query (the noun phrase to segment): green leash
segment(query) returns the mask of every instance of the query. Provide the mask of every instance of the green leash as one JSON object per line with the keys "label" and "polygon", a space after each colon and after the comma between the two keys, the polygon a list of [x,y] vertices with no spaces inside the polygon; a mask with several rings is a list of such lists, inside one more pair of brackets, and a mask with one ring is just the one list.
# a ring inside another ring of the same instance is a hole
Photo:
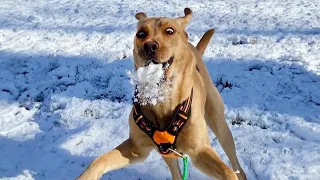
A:
{"label": "green leash", "polygon": [[182,180],[187,180],[188,170],[188,160],[187,156],[183,156],[182,159],[183,157],[183,166],[184,164],[183,171],[183,175]]}
{"label": "green leash", "polygon": [[182,153],[179,152],[175,149],[170,148],[168,149],[171,153],[172,152],[177,155],[183,159],[183,166],[184,164],[183,171],[182,180],[187,180],[188,172],[188,160],[187,156],[186,156]]}

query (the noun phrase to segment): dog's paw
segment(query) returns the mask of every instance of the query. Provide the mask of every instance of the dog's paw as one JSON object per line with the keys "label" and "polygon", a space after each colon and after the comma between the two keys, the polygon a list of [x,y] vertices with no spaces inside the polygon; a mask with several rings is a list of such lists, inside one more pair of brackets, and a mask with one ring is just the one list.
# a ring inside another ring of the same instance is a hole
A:
{"label": "dog's paw", "polygon": [[236,173],[237,176],[239,180],[247,180],[245,172],[241,169],[238,171],[241,173]]}

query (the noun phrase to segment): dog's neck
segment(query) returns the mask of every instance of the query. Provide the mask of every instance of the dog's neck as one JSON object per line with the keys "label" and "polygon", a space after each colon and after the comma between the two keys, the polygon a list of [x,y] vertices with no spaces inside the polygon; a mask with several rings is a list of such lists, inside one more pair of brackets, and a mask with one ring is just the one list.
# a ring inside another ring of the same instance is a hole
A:
{"label": "dog's neck", "polygon": [[141,107],[147,117],[154,123],[157,128],[164,128],[173,118],[176,107],[190,96],[191,90],[193,86],[193,73],[195,73],[195,62],[192,54],[189,54],[188,59],[192,59],[192,61],[179,61],[174,63],[170,69],[166,73],[167,81],[173,81],[169,83],[163,83],[161,88],[170,88],[171,90],[167,94],[163,102],[155,105],[146,105]]}

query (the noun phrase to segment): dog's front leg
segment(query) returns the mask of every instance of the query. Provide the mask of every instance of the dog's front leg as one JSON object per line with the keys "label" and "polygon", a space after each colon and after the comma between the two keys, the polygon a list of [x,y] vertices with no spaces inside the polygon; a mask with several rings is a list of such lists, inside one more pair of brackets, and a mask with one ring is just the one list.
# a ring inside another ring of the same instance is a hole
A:
{"label": "dog's front leg", "polygon": [[168,166],[170,170],[172,176],[172,180],[181,180],[182,178],[182,177],[178,164],[178,159],[174,158],[171,158],[163,157],[164,160]]}
{"label": "dog's front leg", "polygon": [[229,159],[231,164],[234,171],[238,170],[241,172],[240,173],[236,175],[238,176],[239,180],[246,180],[246,175],[239,163],[238,159],[236,155],[236,150],[234,140],[231,132],[226,122],[226,120],[224,114],[224,106],[220,96],[219,95],[215,87],[212,86],[211,91],[208,91],[208,93],[207,100],[205,105],[206,111],[206,117],[208,124],[210,128],[214,133],[218,139],[219,142]]}
{"label": "dog's front leg", "polygon": [[195,151],[190,154],[189,155],[194,165],[200,170],[204,173],[211,177],[213,177],[217,179],[226,180],[238,180],[237,176],[236,175],[231,168],[230,168],[222,161],[218,155],[210,146],[206,145],[206,147],[204,147]]}
{"label": "dog's front leg", "polygon": [[138,148],[133,144],[131,139],[128,139],[125,141],[113,150],[104,154],[93,161],[91,163],[87,169],[76,179],[79,180],[95,180],[100,179],[100,178],[104,173],[127,166],[127,165],[141,161],[142,161],[147,158],[148,154],[149,156],[150,149],[138,147],[140,148]]}

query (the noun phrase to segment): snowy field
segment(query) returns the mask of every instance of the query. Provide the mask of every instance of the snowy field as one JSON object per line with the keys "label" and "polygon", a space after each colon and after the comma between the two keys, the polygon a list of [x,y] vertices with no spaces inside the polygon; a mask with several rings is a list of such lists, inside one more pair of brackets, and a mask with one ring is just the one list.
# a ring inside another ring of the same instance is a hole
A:
{"label": "snowy field", "polygon": [[[128,115],[130,110],[132,86],[126,72],[133,69],[132,53],[136,22],[134,16],[137,11],[143,11],[150,15],[176,17],[182,15],[184,7],[189,6],[195,13],[187,30],[191,43],[196,44],[204,32],[210,28],[216,28],[216,32],[203,58],[213,78],[223,97],[226,105],[226,117],[234,136],[239,159],[250,180],[320,180],[320,7],[319,0],[265,0],[196,1],[180,0],[167,2],[120,0],[93,1],[75,0],[1,0],[0,7],[0,180],[43,180],[75,179],[96,156],[113,148],[128,137]],[[156,180],[171,179],[170,172],[157,152],[152,152],[145,162],[137,164],[105,174],[102,179],[123,180]],[[211,131],[211,143],[226,163],[229,161]],[[189,179],[210,179],[189,165]]]}

